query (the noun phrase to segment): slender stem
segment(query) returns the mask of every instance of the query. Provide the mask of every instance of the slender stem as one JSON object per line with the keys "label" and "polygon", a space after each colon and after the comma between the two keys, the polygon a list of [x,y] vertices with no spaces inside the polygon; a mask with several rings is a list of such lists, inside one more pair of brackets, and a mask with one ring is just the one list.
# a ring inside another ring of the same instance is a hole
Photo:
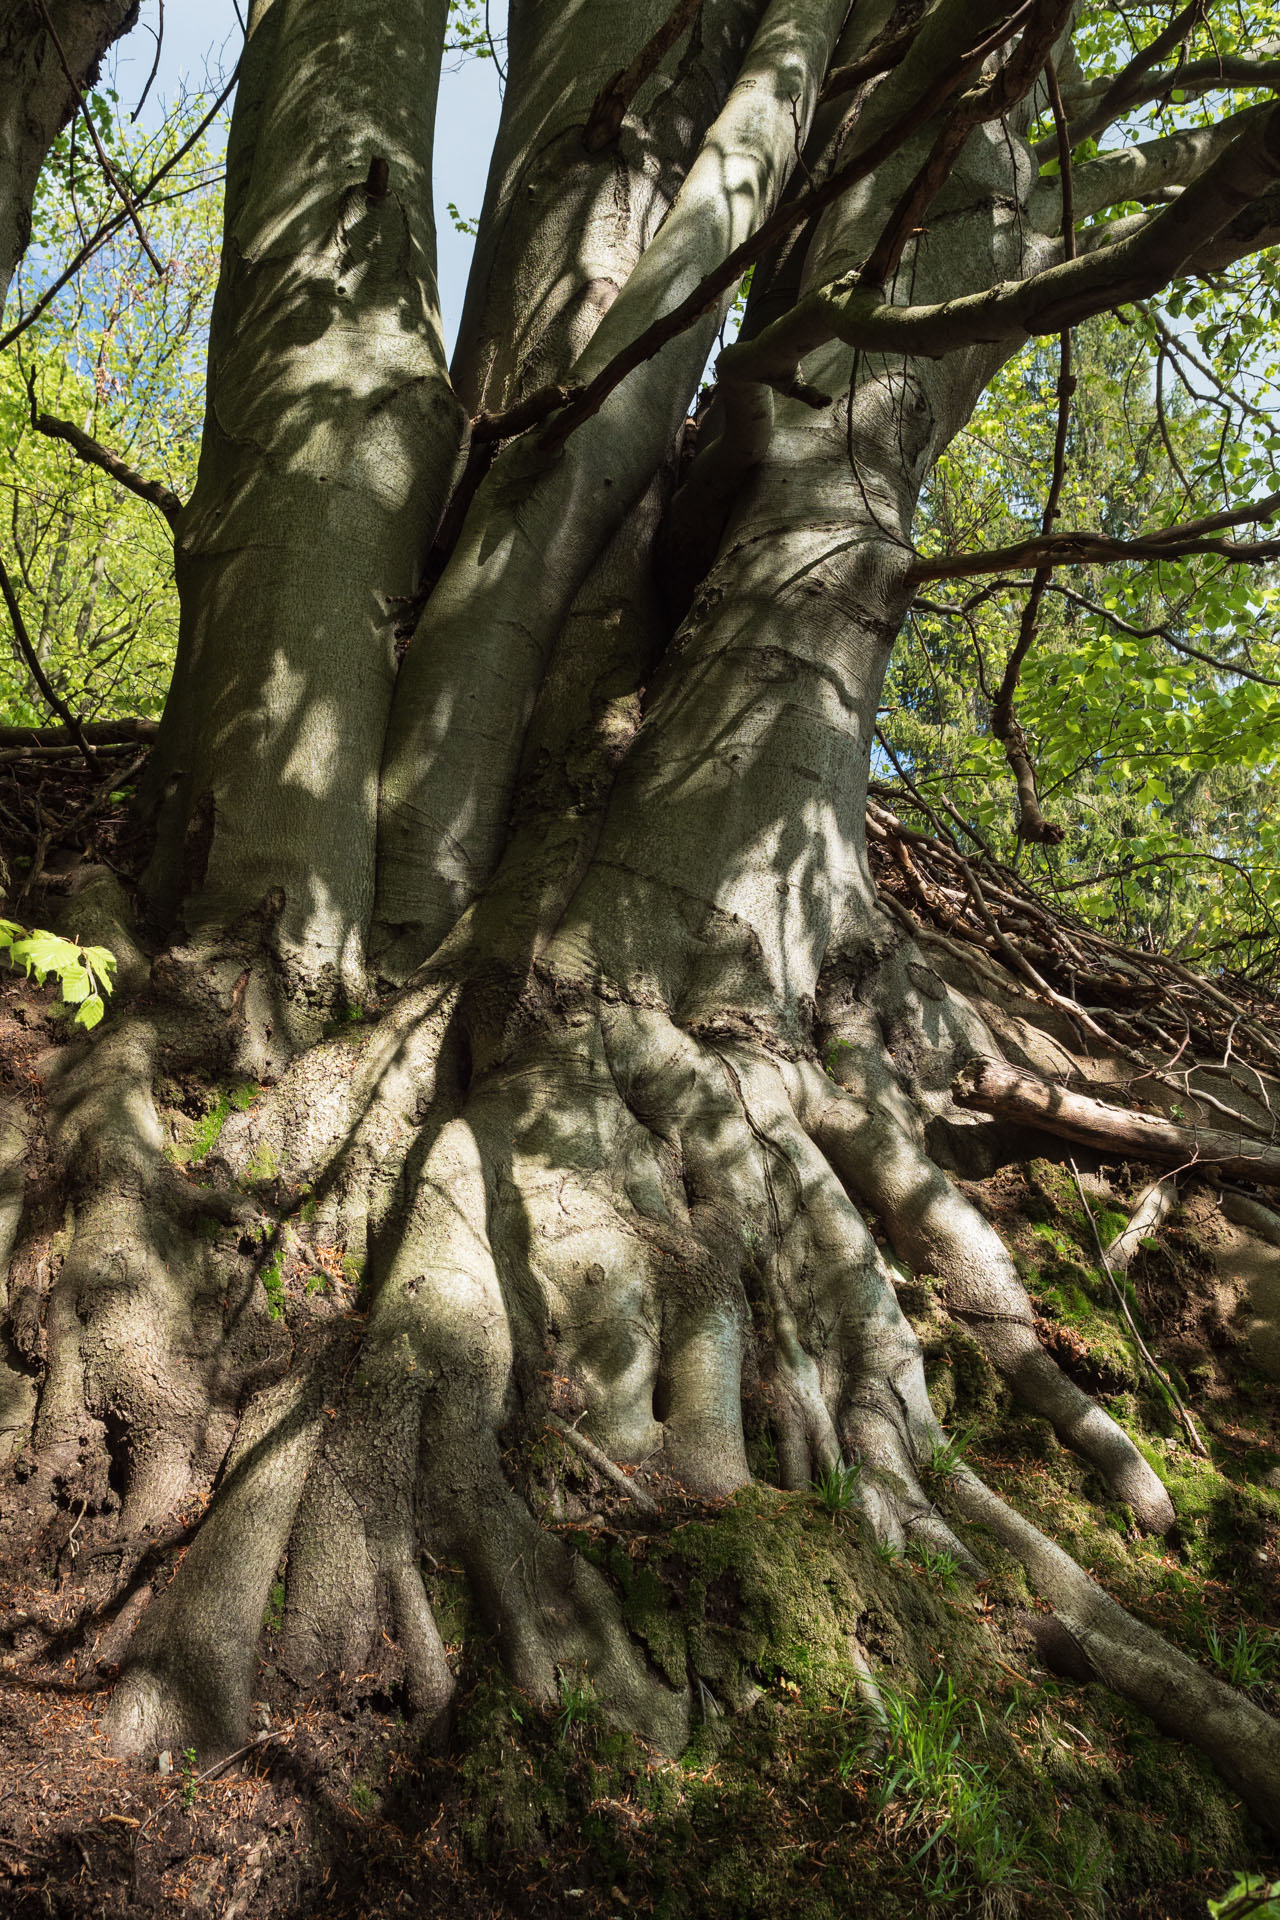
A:
{"label": "slender stem", "polygon": [[1150,1370],[1166,1391],[1177,1412],[1194,1452],[1202,1458],[1209,1458],[1208,1451],[1175,1387],[1151,1354],[1135,1322],[1122,1286],[1117,1280],[1107,1253],[1102,1244],[1094,1215],[1084,1191],[1075,1161],[1072,1157],[1068,1162],[1088,1221],[1102,1268],[1115,1294],[1138,1349]]}
{"label": "slender stem", "polygon": [[166,269],[156,254],[144,229],[139,214],[126,186],[113,166],[100,137],[81,88],[75,78],[45,0],[37,0],[39,11],[56,50],[65,75],[79,107],[105,176],[121,200],[136,230],[139,240],[157,275],[162,278]]}
{"label": "slender stem", "polygon": [[7,568],[0,559],[0,594],[5,602],[19,649],[45,702],[63,721],[92,772],[99,776],[102,770],[78,718],[56,692],[44,671],[36,650],[31,641]]}

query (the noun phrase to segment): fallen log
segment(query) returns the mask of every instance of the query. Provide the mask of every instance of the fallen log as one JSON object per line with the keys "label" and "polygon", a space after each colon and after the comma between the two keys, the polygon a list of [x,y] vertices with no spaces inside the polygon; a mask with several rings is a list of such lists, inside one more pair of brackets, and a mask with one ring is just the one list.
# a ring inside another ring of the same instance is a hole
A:
{"label": "fallen log", "polygon": [[1113,1106],[1099,1099],[1071,1091],[1025,1071],[988,1059],[969,1064],[953,1082],[952,1093],[957,1104],[1049,1133],[1105,1153],[1177,1168],[1210,1167],[1227,1177],[1280,1187],[1280,1152],[1246,1133],[1177,1124],[1159,1115]]}
{"label": "fallen log", "polygon": [[[118,720],[84,723],[80,730],[91,746],[124,745],[153,740],[159,729],[159,721],[143,718],[128,718]],[[0,725],[0,747],[50,749],[72,742],[73,736],[66,726],[34,726]]]}

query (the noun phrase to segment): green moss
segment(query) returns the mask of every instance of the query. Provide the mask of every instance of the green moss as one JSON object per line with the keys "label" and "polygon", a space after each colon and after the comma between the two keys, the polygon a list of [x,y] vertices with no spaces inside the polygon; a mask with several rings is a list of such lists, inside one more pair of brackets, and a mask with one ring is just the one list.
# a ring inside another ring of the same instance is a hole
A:
{"label": "green moss", "polygon": [[260,1271],[260,1278],[267,1297],[268,1311],[273,1319],[284,1318],[285,1306],[284,1271],[287,1249],[281,1241]]}
{"label": "green moss", "polygon": [[215,1091],[206,1112],[187,1126],[184,1133],[167,1151],[170,1159],[182,1166],[199,1164],[211,1154],[232,1111],[247,1111],[262,1089],[254,1083],[239,1083],[228,1088]]}
{"label": "green moss", "polygon": [[250,1186],[269,1183],[278,1177],[280,1170],[279,1160],[273,1148],[267,1143],[261,1143],[245,1167],[243,1177],[243,1185]]}

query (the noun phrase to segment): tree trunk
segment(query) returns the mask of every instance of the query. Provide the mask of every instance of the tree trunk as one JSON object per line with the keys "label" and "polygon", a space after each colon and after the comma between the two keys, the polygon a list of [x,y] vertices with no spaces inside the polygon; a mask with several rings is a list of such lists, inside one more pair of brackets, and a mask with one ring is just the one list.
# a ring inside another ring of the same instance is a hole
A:
{"label": "tree trunk", "polygon": [[[868,765],[884,668],[908,603],[918,492],[1014,340],[906,360],[820,343],[788,391],[761,390],[724,427],[747,450],[728,489],[724,460],[678,469],[679,446],[724,302],[632,371],[561,448],[534,427],[480,457],[458,402],[493,414],[551,383],[579,387],[731,253],[801,181],[820,180],[910,104],[922,64],[947,68],[1001,11],[937,8],[884,88],[816,113],[825,73],[866,53],[889,14],[803,0],[708,0],[604,153],[586,153],[581,132],[616,61],[577,12],[531,0],[513,7],[509,88],[453,383],[441,355],[426,182],[445,5],[404,10],[261,0],[253,8],[229,161],[225,265],[211,332],[209,409],[197,488],[176,529],[183,633],[152,777],[158,843],[145,885],[151,980],[95,1042],[60,1055],[10,1272],[14,1391],[37,1379],[28,1465],[37,1497],[86,1484],[135,1548],[196,1507],[203,1518],[175,1577],[106,1649],[123,1667],[109,1719],[126,1748],[228,1751],[242,1739],[267,1596],[285,1567],[284,1663],[295,1682],[376,1671],[440,1734],[454,1681],[422,1572],[432,1557],[458,1563],[518,1685],[542,1700],[584,1666],[613,1714],[671,1750],[687,1735],[693,1680],[665,1670],[628,1626],[615,1584],[540,1516],[536,1439],[565,1416],[653,1501],[727,1498],[750,1482],[743,1408],[765,1409],[785,1489],[854,1461],[868,1536],[975,1556],[921,1481],[944,1438],[928,1398],[920,1348],[863,1207],[909,1267],[932,1273],[997,1370],[1153,1532],[1173,1523],[1168,1493],[1133,1442],[1046,1355],[1010,1254],[927,1152],[925,1123],[957,1068],[998,1045],[960,993],[921,989],[929,970],[877,905],[864,839]],[[1280,1728],[1124,1615],[1060,1551],[968,1476],[960,1505],[1007,1543],[1106,1678],[1169,1729],[1199,1740],[1264,1820],[1280,1807]],[[899,305],[950,301],[1052,266],[1062,243],[1030,222],[1027,91],[963,141],[889,291]],[[931,120],[758,269],[748,332],[866,256],[933,147]],[[191,1179],[168,1162],[159,1108],[176,1081],[221,1087],[258,1082]],[[680,516],[713,539],[677,629],[656,566]],[[335,1247],[362,1276],[358,1315],[302,1282]],[[394,629],[427,585],[427,606],[397,673]],[[664,13],[620,8],[617,35],[642,40]],[[323,1035],[336,1013],[372,1002],[375,1017]]]}
{"label": "tree trunk", "polygon": [[12,276],[30,240],[32,205],[39,175],[53,141],[77,110],[77,99],[96,87],[101,59],[112,43],[136,23],[139,0],[50,0],[47,12],[52,34],[34,0],[5,0],[0,7],[0,311],[4,306]]}

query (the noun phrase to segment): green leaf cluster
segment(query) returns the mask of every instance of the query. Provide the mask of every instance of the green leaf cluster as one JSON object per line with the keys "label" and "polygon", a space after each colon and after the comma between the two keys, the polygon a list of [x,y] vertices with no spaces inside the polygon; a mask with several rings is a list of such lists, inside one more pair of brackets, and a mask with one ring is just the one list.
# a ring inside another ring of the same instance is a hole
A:
{"label": "green leaf cluster", "polygon": [[28,931],[10,920],[0,920],[0,953],[14,969],[20,968],[40,986],[52,977],[57,983],[60,996],[55,1010],[67,1016],[74,1024],[91,1031],[105,1015],[105,997],[110,995],[117,959],[105,946],[82,946],[50,931],[39,929]]}

